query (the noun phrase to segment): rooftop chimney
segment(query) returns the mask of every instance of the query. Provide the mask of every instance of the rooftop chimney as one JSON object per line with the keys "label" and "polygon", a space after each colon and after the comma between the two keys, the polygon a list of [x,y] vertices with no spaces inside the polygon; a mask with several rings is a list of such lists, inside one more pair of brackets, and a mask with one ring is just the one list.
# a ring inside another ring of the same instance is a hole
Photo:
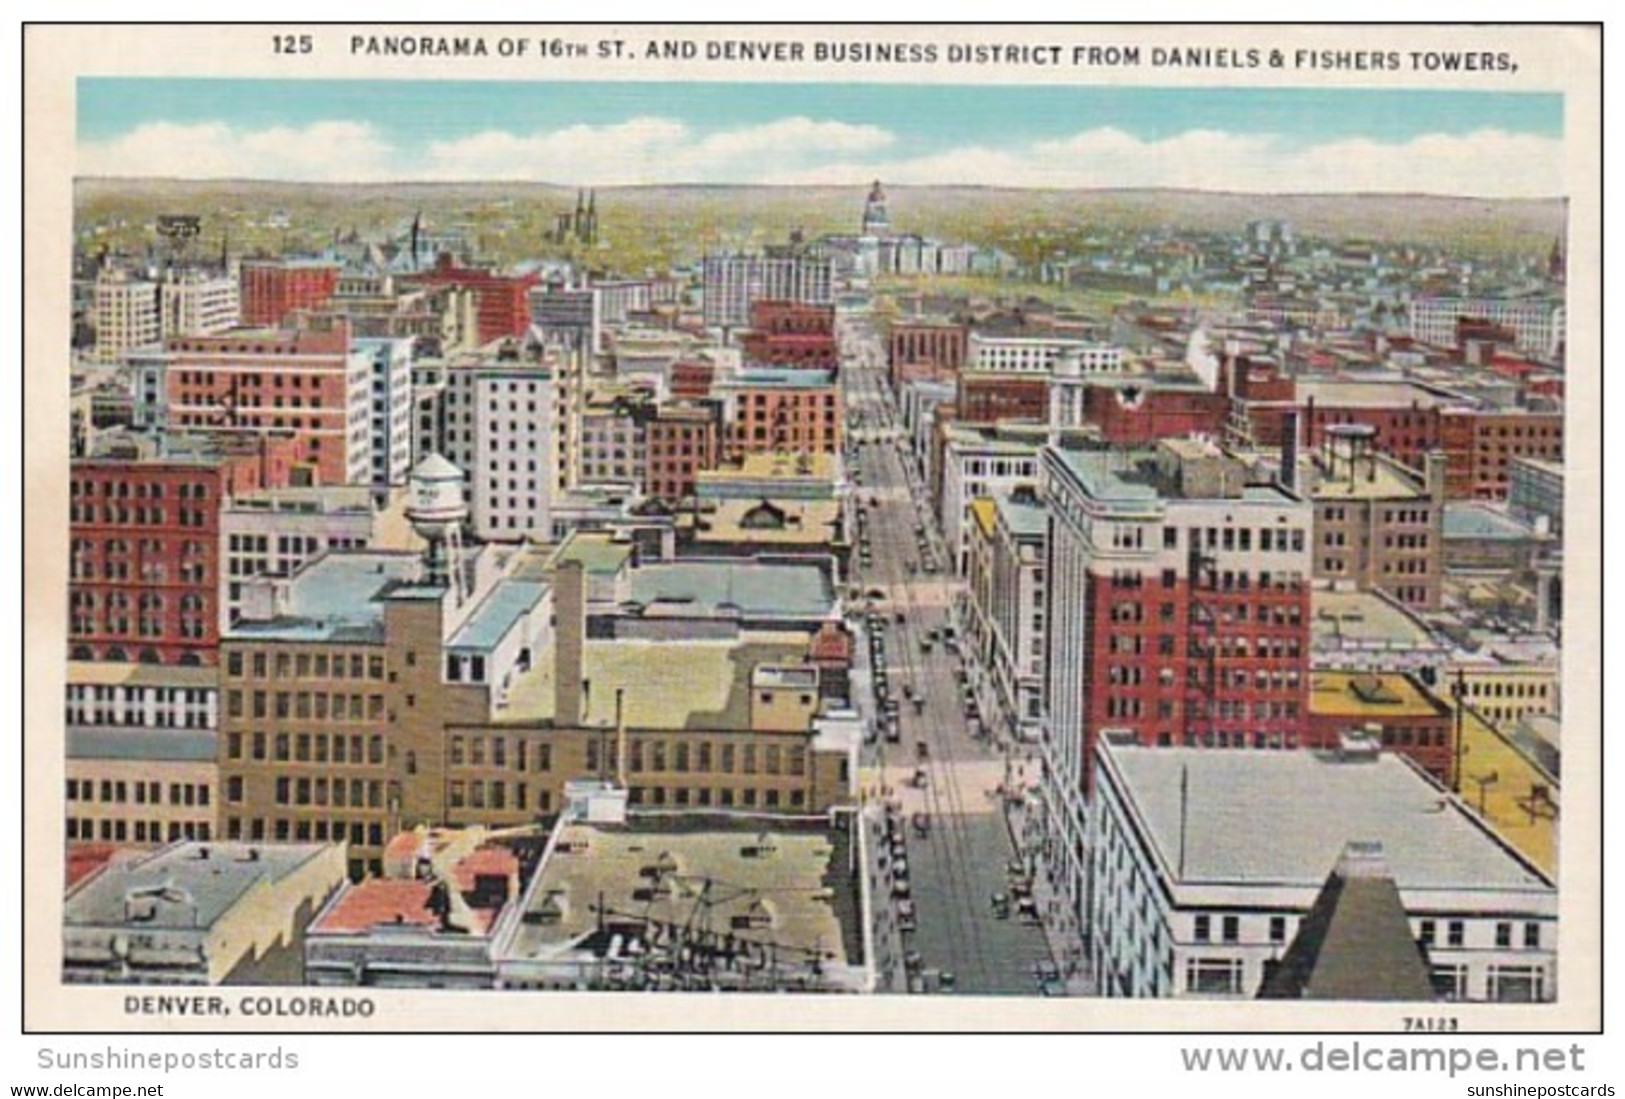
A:
{"label": "rooftop chimney", "polygon": [[586,586],[584,569],[580,561],[571,561],[560,564],[555,572],[554,600],[556,623],[554,648],[555,662],[555,694],[554,721],[559,727],[580,727],[583,721],[583,654],[585,635]]}
{"label": "rooftop chimney", "polygon": [[1285,412],[1283,416],[1283,438],[1281,454],[1281,466],[1280,483],[1287,492],[1296,493],[1297,487],[1299,452],[1299,412],[1294,408]]}

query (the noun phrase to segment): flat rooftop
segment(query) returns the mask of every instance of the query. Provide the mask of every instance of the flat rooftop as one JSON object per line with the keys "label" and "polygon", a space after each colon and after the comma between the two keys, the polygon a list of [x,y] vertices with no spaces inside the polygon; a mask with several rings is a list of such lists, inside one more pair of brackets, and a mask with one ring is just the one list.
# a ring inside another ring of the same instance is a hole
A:
{"label": "flat rooftop", "polygon": [[383,636],[383,606],[380,598],[390,589],[410,590],[422,571],[422,558],[415,554],[397,553],[328,553],[304,566],[290,581],[285,612],[267,621],[241,620],[226,633],[228,639],[356,642],[381,641]]}
{"label": "flat rooftop", "polygon": [[[1528,753],[1469,709],[1463,716],[1463,798],[1481,811],[1498,832],[1554,880],[1558,874],[1559,842],[1560,787],[1554,776],[1544,771]],[[1537,797],[1536,789],[1543,789],[1546,793]]]}
{"label": "flat rooftop", "polygon": [[1434,637],[1422,622],[1403,608],[1373,592],[1316,590],[1311,592],[1311,626],[1316,648],[1334,648],[1343,644],[1368,645],[1390,645],[1406,647],[1432,647],[1435,643]]}
{"label": "flat rooftop", "polygon": [[776,944],[784,965],[796,964],[813,952],[826,964],[861,964],[855,886],[846,870],[846,835],[829,831],[825,822],[717,814],[633,815],[625,825],[563,824],[526,897],[526,909],[505,957],[516,960],[543,960],[580,953],[614,954],[611,928],[616,929],[623,945],[650,921],[710,931],[741,944]]}
{"label": "flat rooftop", "polygon": [[1315,715],[1377,720],[1384,718],[1437,717],[1449,713],[1449,708],[1436,698],[1429,695],[1411,678],[1397,673],[1380,674],[1329,671],[1313,673],[1311,677],[1309,709]]}
{"label": "flat rooftop", "polygon": [[1380,380],[1355,380],[1299,378],[1296,383],[1297,404],[1306,405],[1312,399],[1316,406],[1344,408],[1412,408],[1423,410],[1462,404],[1461,398],[1397,378]]}
{"label": "flat rooftop", "polygon": [[715,509],[702,513],[695,535],[697,541],[747,542],[764,545],[801,546],[826,546],[831,543],[841,514],[841,503],[834,499],[766,499],[728,498],[717,501]]}
{"label": "flat rooftop", "polygon": [[835,595],[829,574],[816,564],[784,563],[746,559],[738,560],[694,560],[646,564],[631,575],[631,601],[640,605],[644,615],[713,617],[734,610],[744,619],[813,619],[826,617],[834,608]]}
{"label": "flat rooftop", "polygon": [[1446,505],[1442,521],[1442,535],[1447,540],[1521,541],[1534,538],[1535,534],[1532,528],[1509,515],[1503,510],[1481,502],[1453,502]]}
{"label": "flat rooftop", "polygon": [[102,872],[84,881],[65,898],[64,924],[69,927],[134,927],[163,930],[207,929],[260,882],[274,883],[293,873],[328,850],[327,844],[261,844],[184,842],[168,846],[139,859],[110,862]]}
{"label": "flat rooftop", "polygon": [[1404,472],[1392,462],[1379,457],[1352,463],[1345,461],[1329,462],[1318,454],[1304,457],[1299,469],[1313,470],[1314,478],[1313,500],[1426,499],[1428,494],[1420,481]]}
{"label": "flat rooftop", "polygon": [[[655,641],[635,640],[588,640],[583,648],[583,677],[591,682],[584,725],[613,727],[616,690],[623,691],[623,714],[628,727],[642,729],[746,730],[750,723],[750,685],[753,668],[761,664],[783,665],[804,658],[808,651],[807,637],[797,634],[751,634],[746,641],[706,640]],[[505,708],[498,717],[504,723],[552,722],[555,718],[555,652],[550,648],[540,653],[531,671],[516,676]]]}
{"label": "flat rooftop", "polygon": [[1183,884],[1283,885],[1318,890],[1349,842],[1378,842],[1400,891],[1445,889],[1549,892],[1552,884],[1514,857],[1445,793],[1394,754],[1363,761],[1339,761],[1333,754],[1307,751],[1260,752],[1114,746],[1108,749],[1165,867],[1184,866]]}
{"label": "flat rooftop", "polygon": [[149,687],[215,690],[219,683],[218,668],[111,662],[67,661],[67,685],[118,686],[129,688],[144,688]]}
{"label": "flat rooftop", "polygon": [[995,498],[995,505],[1001,521],[1015,536],[1025,538],[1041,538],[1048,536],[1049,509],[1042,504],[1019,499],[1013,496],[1000,496]]}
{"label": "flat rooftop", "polygon": [[537,604],[549,590],[549,585],[540,581],[502,578],[447,643],[447,650],[487,652],[493,649],[508,633],[519,619],[531,613]]}

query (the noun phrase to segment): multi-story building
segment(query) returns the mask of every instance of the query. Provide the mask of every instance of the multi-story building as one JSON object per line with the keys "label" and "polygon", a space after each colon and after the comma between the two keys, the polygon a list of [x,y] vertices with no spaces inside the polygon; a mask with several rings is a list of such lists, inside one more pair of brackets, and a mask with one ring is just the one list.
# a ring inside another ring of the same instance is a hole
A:
{"label": "multi-story building", "polygon": [[[172,431],[198,430],[254,438],[269,432],[292,435],[306,449],[313,479],[322,484],[367,484],[373,479],[373,355],[354,346],[348,324],[338,319],[322,330],[236,331],[222,335],[171,339],[166,346],[167,418]],[[376,414],[386,418],[393,412],[386,408]]]}
{"label": "multi-story building", "polygon": [[1446,456],[1436,451],[1426,457],[1426,474],[1422,477],[1371,448],[1373,431],[1361,424],[1331,426],[1322,435],[1322,444],[1299,465],[1303,492],[1312,499],[1315,511],[1313,570],[1316,579],[1352,583],[1361,590],[1383,591],[1404,606],[1419,610],[1433,610],[1439,607],[1443,574]]}
{"label": "multi-story building", "polygon": [[531,325],[530,291],[541,281],[537,274],[503,275],[496,271],[460,267],[447,253],[442,253],[433,268],[410,275],[408,280],[427,287],[455,286],[472,291],[475,297],[477,342],[481,346],[503,339],[523,340]]}
{"label": "multi-story building", "polygon": [[1458,757],[1451,708],[1426,687],[1417,675],[1395,672],[1362,673],[1316,670],[1311,678],[1308,727],[1310,743],[1335,746],[1347,735],[1366,736],[1387,750],[1406,757],[1443,785],[1455,786]]}
{"label": "multi-story building", "polygon": [[1439,446],[1450,456],[1450,497],[1504,501],[1510,492],[1512,463],[1523,458],[1561,465],[1564,454],[1564,415],[1560,412],[1535,412],[1523,410],[1447,410],[1441,418]]}
{"label": "multi-story building", "polygon": [[[1386,882],[1386,889],[1366,891],[1345,918],[1354,921],[1362,935],[1339,943],[1345,973],[1364,968],[1382,974],[1419,962],[1438,1000],[1548,1002],[1557,998],[1557,897],[1554,881],[1415,765],[1366,743],[1351,743],[1339,752],[1244,753],[1152,748],[1106,738],[1096,751],[1097,792],[1091,814],[1089,929],[1094,968],[1102,995],[1121,997],[1253,998],[1301,932],[1329,877],[1338,876],[1351,896],[1356,882]],[[1377,931],[1390,918],[1406,933],[1390,939]]]}
{"label": "multi-story building", "polygon": [[1050,511],[1043,757],[1047,843],[1076,909],[1083,911],[1085,808],[1095,744],[1109,732],[1152,746],[1288,749],[1306,745],[1310,640],[1311,506],[1277,484],[1248,483],[1242,466],[1206,443],[1167,440],[1152,453],[1091,452],[1043,449],[1043,497]]}
{"label": "multi-story building", "polygon": [[412,450],[412,410],[411,381],[413,358],[413,340],[405,338],[358,338],[353,341],[355,350],[369,359],[371,364],[370,395],[370,445],[372,464],[370,483],[379,488],[404,485],[411,464]]}
{"label": "multi-story building", "polygon": [[228,274],[194,269],[168,271],[161,285],[162,336],[166,337],[215,335],[233,328],[241,322],[237,281]]}
{"label": "multi-story building", "polygon": [[404,494],[384,505],[377,501],[371,489],[361,486],[303,486],[239,493],[225,502],[219,519],[224,582],[222,630],[230,626],[241,610],[246,584],[261,576],[291,576],[307,563],[332,550],[373,549],[417,549],[417,541],[404,516]]}
{"label": "multi-story building", "polygon": [[722,400],[728,425],[728,452],[731,457],[767,452],[837,453],[841,450],[843,435],[841,390],[831,372],[796,368],[759,368],[741,370],[716,382],[712,391]]}
{"label": "multi-story building", "polygon": [[648,468],[647,425],[657,411],[646,390],[589,389],[581,412],[580,481],[582,485],[608,484],[629,485],[641,491]]}
{"label": "multi-story building", "polygon": [[1465,318],[1511,329],[1520,349],[1542,355],[1556,356],[1563,346],[1565,333],[1565,309],[1560,299],[1543,297],[1501,298],[1419,297],[1409,303],[1410,336],[1421,341],[1445,347],[1458,347],[1458,325]]}
{"label": "multi-story building", "polygon": [[750,323],[750,307],[753,302],[766,299],[822,306],[834,303],[832,262],[829,258],[789,251],[778,255],[711,254],[705,257],[703,268],[704,292],[704,320],[707,328],[743,328]]}
{"label": "multi-story building", "polygon": [[964,365],[967,349],[967,331],[964,326],[942,322],[899,322],[892,325],[888,334],[888,363],[893,387],[900,385],[906,367],[928,367],[934,375],[953,375]]}
{"label": "multi-story building", "polygon": [[66,837],[69,844],[98,842],[142,846],[185,840],[209,841],[214,828],[217,797],[216,731],[212,730],[135,729],[69,726],[66,731],[65,758]]}
{"label": "multi-story building", "polygon": [[[826,723],[817,688],[801,675],[767,676],[763,668],[799,667],[811,651],[812,634],[754,633],[750,622],[813,612],[799,602],[784,610],[782,569],[749,584],[749,564],[687,563],[628,590],[654,621],[631,639],[587,637],[588,591],[583,563],[570,560],[551,572],[542,554],[487,545],[464,557],[442,543],[426,562],[409,555],[331,553],[287,580],[263,582],[226,640],[223,665],[219,832],[232,841],[327,839],[349,844],[352,876],[380,872],[387,839],[418,824],[519,826],[560,810],[565,781],[614,774],[638,804],[666,807],[714,806],[815,814],[850,801],[858,738],[849,723]],[[710,615],[703,631],[663,608]],[[825,619],[836,612],[827,590],[816,603]],[[432,457],[414,473],[445,476]],[[660,636],[674,622],[680,639]]]}
{"label": "multi-story building", "polygon": [[1047,376],[1054,373],[1058,360],[1064,357],[1075,360],[1080,372],[1087,375],[1110,375],[1120,372],[1123,366],[1123,348],[1067,334],[1037,335],[1006,335],[972,331],[967,340],[964,369],[993,374],[1026,374]]}
{"label": "multi-story building", "polygon": [[340,273],[339,264],[328,259],[290,258],[243,261],[239,266],[240,306],[242,324],[251,327],[281,328],[291,313],[299,310],[316,311],[325,309],[336,292]]}
{"label": "multi-story building", "polygon": [[96,361],[107,364],[117,363],[126,351],[155,344],[160,340],[162,333],[158,284],[133,272],[109,267],[99,272],[94,283],[91,320],[95,335],[94,354]]}
{"label": "multi-story building", "polygon": [[560,396],[555,371],[543,363],[496,360],[483,356],[446,364],[441,402],[444,427],[439,453],[465,473],[473,534],[483,540],[519,541],[534,533],[545,537],[551,529],[550,507],[559,490],[560,464],[565,461],[560,438]]}
{"label": "multi-story building", "polygon": [[1035,491],[1040,482],[1039,438],[994,428],[966,426],[954,423],[942,429],[945,440],[940,461],[940,488],[936,495],[943,536],[953,555],[952,567],[957,575],[965,575],[968,565],[973,501],[983,498],[996,499],[1020,491]]}
{"label": "multi-story building", "polygon": [[662,404],[645,426],[647,465],[644,481],[644,491],[649,497],[669,502],[679,501],[694,496],[699,473],[717,468],[721,455],[720,405],[707,402],[682,401]]}
{"label": "multi-story building", "polygon": [[213,730],[218,728],[218,676],[212,668],[131,663],[119,664],[72,660],[66,664],[65,719],[66,726],[109,728]]}
{"label": "multi-story building", "polygon": [[956,420],[966,424],[996,424],[1003,421],[1043,422],[1050,412],[1051,378],[1043,375],[995,374],[964,370],[956,376]]}
{"label": "multi-story building", "polygon": [[750,329],[740,337],[740,344],[746,362],[759,365],[821,369],[836,369],[840,365],[835,335],[833,306],[818,306],[764,299],[752,302],[750,308]]}
{"label": "multi-story building", "polygon": [[985,683],[999,726],[1022,739],[1037,740],[1041,729],[1043,680],[1046,631],[1044,621],[1048,523],[1048,511],[1031,496],[1015,495],[973,501],[974,524],[967,576],[967,641]]}
{"label": "multi-story building", "polygon": [[178,842],[134,860],[112,862],[77,882],[65,895],[63,919],[63,980],[69,984],[303,984],[302,934],[311,917],[344,880],[344,848],[338,844],[242,844],[213,842]]}
{"label": "multi-story building", "polygon": [[562,346],[592,355],[604,351],[604,322],[601,291],[590,285],[576,286],[563,279],[554,279],[529,290],[530,319],[532,327],[545,346]]}
{"label": "multi-story building", "polygon": [[648,313],[652,310],[654,302],[654,283],[649,279],[594,279],[592,285],[601,302],[604,324],[619,325],[627,323],[634,314]]}
{"label": "multi-story building", "polygon": [[155,447],[105,448],[99,456],[73,462],[70,483],[69,659],[121,663],[214,665],[219,637],[221,585],[220,517],[223,500],[238,493],[287,484],[291,463],[289,439],[250,440],[171,436],[161,452]]}

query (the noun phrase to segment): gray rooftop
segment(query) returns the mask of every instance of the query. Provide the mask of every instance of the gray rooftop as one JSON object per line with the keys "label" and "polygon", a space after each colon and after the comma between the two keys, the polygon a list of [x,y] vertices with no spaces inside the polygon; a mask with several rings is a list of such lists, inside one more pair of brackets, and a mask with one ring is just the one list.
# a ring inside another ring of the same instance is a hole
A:
{"label": "gray rooftop", "polygon": [[1532,538],[1535,534],[1531,528],[1503,512],[1480,503],[1452,503],[1446,505],[1442,522],[1443,537],[1449,540],[1483,540],[1512,541]]}
{"label": "gray rooftop", "polygon": [[[1306,751],[1261,752],[1112,746],[1109,750],[1166,866],[1184,865],[1183,883],[1301,886],[1318,889],[1349,842],[1379,843],[1399,889],[1550,890],[1552,885],[1517,859],[1454,804],[1441,809],[1444,793],[1395,755],[1383,754],[1372,760],[1340,762],[1332,754]],[[1181,788],[1186,789],[1187,807],[1183,860],[1181,856]]]}
{"label": "gray rooftop", "polygon": [[166,930],[208,929],[260,881],[275,882],[296,871],[328,848],[326,844],[185,843],[168,846],[146,857],[126,862],[113,861],[66,896],[63,923],[68,927],[108,926]]}
{"label": "gray rooftop", "polygon": [[696,560],[646,565],[632,573],[632,601],[647,606],[654,603],[691,604],[696,614],[710,615],[727,606],[737,607],[743,618],[822,618],[834,608],[834,594],[827,573],[815,564],[764,563],[756,560]]}
{"label": "gray rooftop", "polygon": [[214,730],[129,728],[71,726],[66,729],[66,755],[67,759],[191,762],[212,762],[216,760],[217,734]]}
{"label": "gray rooftop", "polygon": [[548,585],[537,581],[506,579],[497,584],[448,643],[448,649],[486,651],[493,649],[508,633],[519,619],[530,613],[548,589]]}
{"label": "gray rooftop", "polygon": [[995,496],[995,505],[1002,517],[1004,523],[1016,537],[1047,537],[1049,512],[1044,505],[1017,499],[1011,496]]}
{"label": "gray rooftop", "polygon": [[1158,491],[1150,484],[1142,480],[1125,479],[1125,474],[1132,476],[1132,469],[1121,452],[1085,451],[1055,449],[1051,451],[1079,482],[1090,496],[1099,499],[1118,499],[1151,503],[1160,499]]}
{"label": "gray rooftop", "polygon": [[380,598],[387,589],[416,579],[421,570],[421,558],[413,553],[329,553],[306,565],[291,579],[285,613],[269,621],[241,621],[228,630],[228,638],[298,641],[382,641],[383,631],[383,605]]}

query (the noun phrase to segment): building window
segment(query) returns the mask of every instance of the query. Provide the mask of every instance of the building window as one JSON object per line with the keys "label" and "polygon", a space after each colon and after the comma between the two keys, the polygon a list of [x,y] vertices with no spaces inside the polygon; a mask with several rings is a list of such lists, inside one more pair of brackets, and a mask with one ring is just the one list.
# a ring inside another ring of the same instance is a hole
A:
{"label": "building window", "polygon": [[1196,942],[1203,943],[1211,941],[1211,917],[1207,915],[1196,915],[1194,919],[1194,926],[1193,937]]}
{"label": "building window", "polygon": [[1463,965],[1433,966],[1431,973],[1431,980],[1435,993],[1442,1001],[1459,1001],[1466,998],[1466,988],[1467,968]]}
{"label": "building window", "polygon": [[1491,1002],[1535,1003],[1544,999],[1544,970],[1535,966],[1490,966],[1488,973],[1487,997]]}
{"label": "building window", "polygon": [[1513,935],[1512,924],[1508,922],[1497,922],[1496,927],[1496,948],[1506,949],[1512,947]]}
{"label": "building window", "polygon": [[1531,921],[1524,924],[1523,944],[1526,949],[1540,949],[1540,926],[1538,922]]}
{"label": "building window", "polygon": [[1465,935],[1465,928],[1464,921],[1454,920],[1447,924],[1447,943],[1450,947],[1459,948],[1464,945]]}
{"label": "building window", "polygon": [[1282,943],[1286,941],[1287,921],[1285,916],[1271,916],[1269,924],[1269,935],[1271,943]]}
{"label": "building window", "polygon": [[1189,958],[1186,963],[1186,991],[1195,994],[1220,995],[1238,995],[1242,992],[1243,964],[1240,959],[1218,958]]}

